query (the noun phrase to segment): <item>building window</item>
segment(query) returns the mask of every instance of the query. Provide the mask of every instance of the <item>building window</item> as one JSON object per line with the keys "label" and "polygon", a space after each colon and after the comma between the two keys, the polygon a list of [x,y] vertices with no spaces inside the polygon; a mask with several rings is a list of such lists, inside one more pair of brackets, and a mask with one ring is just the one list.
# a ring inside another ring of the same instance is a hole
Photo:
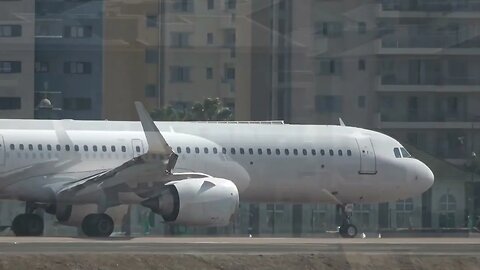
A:
{"label": "building window", "polygon": [[156,15],[147,15],[146,18],[146,26],[149,27],[158,27],[158,16]]}
{"label": "building window", "polygon": [[318,74],[321,75],[340,75],[342,72],[342,63],[340,59],[328,58],[324,58],[319,60],[319,70]]}
{"label": "building window", "polygon": [[49,67],[48,62],[35,62],[35,72],[38,73],[47,73],[49,71]]}
{"label": "building window", "polygon": [[225,5],[227,10],[235,10],[236,8],[236,0],[225,0]]}
{"label": "building window", "polygon": [[147,97],[154,98],[152,97],[157,97],[157,86],[152,84],[150,84],[145,86],[145,96]]}
{"label": "building window", "polygon": [[316,204],[312,206],[311,213],[311,231],[314,232],[325,232],[327,228],[326,216],[327,210],[326,205],[322,204]]}
{"label": "building window", "polygon": [[87,38],[92,36],[92,27],[90,26],[66,26],[64,32],[64,37],[69,38]]}
{"label": "building window", "polygon": [[359,96],[358,99],[358,107],[361,108],[365,108],[366,106],[366,97],[364,96]]}
{"label": "building window", "polygon": [[184,66],[171,66],[170,69],[170,81],[173,82],[190,82],[190,67]]}
{"label": "building window", "polygon": [[64,98],[63,101],[63,110],[79,111],[90,110],[92,107],[92,103],[90,98]]}
{"label": "building window", "polygon": [[21,109],[21,98],[19,97],[0,97],[0,110],[17,110]]}
{"label": "building window", "polygon": [[315,29],[315,31],[317,35],[327,37],[338,37],[342,35],[344,26],[341,22],[319,22],[315,24],[316,31]]}
{"label": "building window", "polygon": [[364,71],[366,68],[366,63],[364,59],[359,59],[358,64],[358,70]]}
{"label": "building window", "polygon": [[399,228],[411,228],[413,225],[412,219],[413,205],[413,201],[410,197],[409,199],[403,200],[398,200],[396,203],[396,227]]}
{"label": "building window", "polygon": [[22,34],[22,26],[20,25],[0,25],[0,38],[3,37],[20,37]]}
{"label": "building window", "polygon": [[361,228],[368,228],[370,225],[370,218],[371,206],[368,204],[356,204],[354,205],[353,216],[353,220],[355,220]]}
{"label": "building window", "polygon": [[236,71],[234,67],[226,67],[224,73],[225,71],[225,81],[231,81],[235,80],[236,75]]}
{"label": "building window", "polygon": [[88,62],[65,62],[64,65],[64,73],[67,74],[91,74],[92,70],[92,64]]}
{"label": "building window", "polygon": [[208,45],[212,45],[214,42],[214,37],[213,33],[207,33],[207,43]]}
{"label": "building window", "polygon": [[214,0],[208,0],[207,3],[207,9],[209,10],[213,10],[214,8]]}
{"label": "building window", "polygon": [[0,61],[0,73],[20,73],[22,69],[22,66],[20,61]]}
{"label": "building window", "polygon": [[194,8],[194,1],[192,0],[175,0],[175,2],[173,4],[173,10],[177,12],[193,12]]}
{"label": "building window", "polygon": [[280,227],[286,222],[285,217],[285,205],[283,204],[267,204],[266,208],[267,216],[267,225],[272,229],[272,233],[276,228]]}
{"label": "building window", "polygon": [[315,107],[317,112],[324,113],[338,113],[342,112],[342,105],[343,101],[341,96],[331,96],[329,95],[325,96],[319,95],[321,96],[316,96],[315,103]]}
{"label": "building window", "polygon": [[358,33],[361,34],[365,34],[367,29],[366,28],[366,23],[364,22],[359,22],[358,25]]}
{"label": "building window", "polygon": [[234,48],[236,43],[236,33],[235,29],[225,29],[224,32],[224,46],[228,48]]}
{"label": "building window", "polygon": [[456,222],[455,221],[456,204],[456,200],[454,196],[450,194],[446,194],[442,195],[440,199],[439,210],[440,210],[439,217],[439,227],[444,228],[451,228],[455,227]]}
{"label": "building window", "polygon": [[207,68],[206,69],[206,79],[211,80],[209,79],[213,79],[213,68],[209,67]]}
{"label": "building window", "polygon": [[190,47],[189,41],[190,35],[190,33],[186,32],[172,32],[170,35],[171,39],[170,43],[172,48],[185,48]]}
{"label": "building window", "polygon": [[158,63],[158,56],[159,58],[158,50],[155,48],[147,48],[145,51],[145,62],[149,64],[154,64]]}

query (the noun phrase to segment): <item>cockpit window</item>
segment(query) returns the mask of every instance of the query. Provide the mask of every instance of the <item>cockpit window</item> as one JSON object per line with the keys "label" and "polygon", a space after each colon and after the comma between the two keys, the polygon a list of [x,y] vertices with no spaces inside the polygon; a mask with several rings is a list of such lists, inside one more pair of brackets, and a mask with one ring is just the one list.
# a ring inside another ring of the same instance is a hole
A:
{"label": "cockpit window", "polygon": [[410,153],[404,148],[403,147],[399,149],[401,149],[401,152],[404,158],[410,158],[412,157]]}
{"label": "cockpit window", "polygon": [[401,156],[399,148],[394,148],[394,153],[396,158],[401,158]]}

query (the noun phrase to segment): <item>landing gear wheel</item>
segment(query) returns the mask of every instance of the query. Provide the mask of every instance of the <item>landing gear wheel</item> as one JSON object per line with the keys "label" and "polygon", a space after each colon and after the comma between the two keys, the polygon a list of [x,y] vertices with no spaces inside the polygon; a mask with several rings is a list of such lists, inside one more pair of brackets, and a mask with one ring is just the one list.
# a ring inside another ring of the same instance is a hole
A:
{"label": "landing gear wheel", "polygon": [[114,223],[112,219],[109,215],[105,214],[88,214],[83,220],[81,226],[82,230],[86,236],[91,237],[109,237],[114,229]]}
{"label": "landing gear wheel", "polygon": [[12,223],[11,228],[16,236],[42,236],[44,229],[44,223],[42,217],[35,214],[20,214],[15,217]]}
{"label": "landing gear wheel", "polygon": [[357,227],[352,224],[345,224],[341,226],[340,227],[339,232],[342,237],[345,238],[355,238],[358,232]]}

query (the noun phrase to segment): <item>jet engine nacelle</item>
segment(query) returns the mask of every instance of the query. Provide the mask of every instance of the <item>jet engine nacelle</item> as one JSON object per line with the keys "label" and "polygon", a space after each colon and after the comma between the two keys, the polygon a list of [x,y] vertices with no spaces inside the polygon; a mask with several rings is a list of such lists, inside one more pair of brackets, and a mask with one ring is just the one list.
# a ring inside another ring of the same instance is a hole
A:
{"label": "jet engine nacelle", "polygon": [[159,195],[144,201],[142,205],[149,208],[154,212],[162,216],[166,222],[177,224],[197,226],[225,226],[229,224],[239,205],[239,198],[238,189],[232,181],[218,178],[199,178],[197,179],[189,179],[167,183]]}

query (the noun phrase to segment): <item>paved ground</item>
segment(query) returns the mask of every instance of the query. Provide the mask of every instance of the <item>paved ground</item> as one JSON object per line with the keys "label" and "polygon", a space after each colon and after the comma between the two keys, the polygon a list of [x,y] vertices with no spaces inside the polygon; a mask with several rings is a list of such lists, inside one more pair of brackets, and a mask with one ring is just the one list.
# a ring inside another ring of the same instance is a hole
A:
{"label": "paved ground", "polygon": [[80,253],[85,254],[113,253],[138,254],[264,254],[268,255],[285,254],[373,254],[444,255],[472,255],[477,256],[480,252],[480,238],[419,238],[377,239],[373,238],[367,239],[332,239],[310,238],[161,238],[157,237],[133,238],[88,239],[82,238],[59,238],[41,237],[37,238],[4,237],[0,239],[0,254],[76,254]]}

